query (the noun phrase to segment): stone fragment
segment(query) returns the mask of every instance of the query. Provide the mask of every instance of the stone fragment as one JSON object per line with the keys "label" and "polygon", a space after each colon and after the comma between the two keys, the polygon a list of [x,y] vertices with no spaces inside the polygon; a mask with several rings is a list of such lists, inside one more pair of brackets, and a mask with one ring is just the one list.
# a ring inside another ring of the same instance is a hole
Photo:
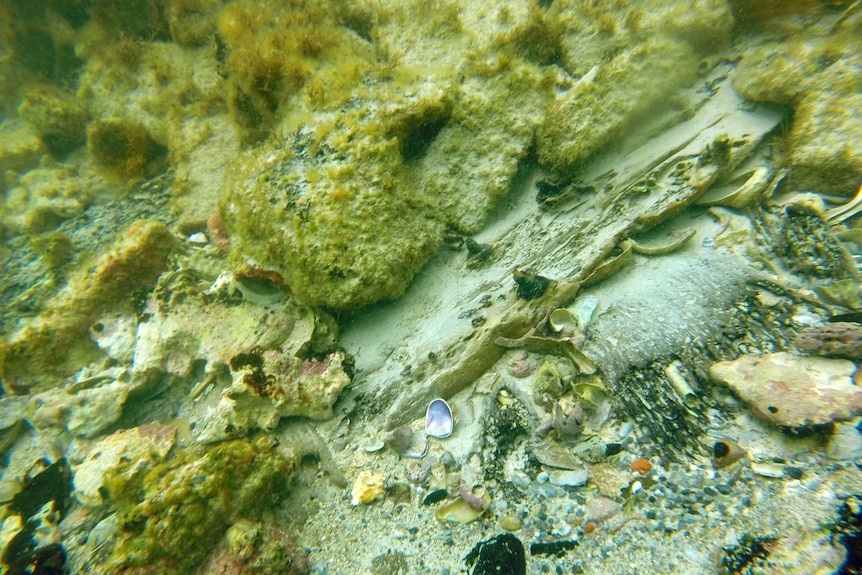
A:
{"label": "stone fragment", "polygon": [[108,384],[71,393],[63,389],[50,390],[33,396],[30,402],[28,419],[32,425],[38,429],[49,427],[66,427],[71,434],[81,437],[94,437],[117,421],[120,417],[129,392],[129,384],[121,381],[112,381]]}
{"label": "stone fragment", "polygon": [[8,171],[23,172],[33,167],[38,163],[39,159],[45,152],[45,147],[36,129],[23,121],[6,120],[0,127],[0,169],[4,174]]}
{"label": "stone fragment", "polygon": [[[791,40],[765,44],[746,53],[736,70],[734,81],[736,87],[746,98],[794,106],[793,123],[787,139],[790,153],[790,168],[787,185],[792,189],[817,191],[851,195],[859,185],[862,133],[862,97],[859,93],[862,65],[858,25],[847,22],[826,34],[814,26]],[[813,62],[822,63],[812,67]]]}
{"label": "stone fragment", "polygon": [[856,420],[839,424],[836,425],[826,447],[825,452],[830,459],[837,460],[854,460],[858,458],[862,458],[862,419],[857,418]]}
{"label": "stone fragment", "polygon": [[95,443],[82,463],[75,468],[74,481],[75,490],[74,495],[81,504],[93,507],[103,504],[103,496],[105,475],[125,462],[133,461],[141,465],[160,461],[174,445],[176,430],[174,426],[153,424],[117,432]]}
{"label": "stone fragment", "polygon": [[571,487],[577,487],[585,485],[588,480],[588,473],[586,469],[569,470],[557,469],[545,469],[549,477],[549,481],[552,485]]}
{"label": "stone fragment", "polygon": [[245,519],[241,519],[228,528],[223,541],[215,550],[200,572],[211,573],[245,575],[259,574],[266,575],[304,575],[309,569],[307,554],[286,531],[274,525]]}
{"label": "stone fragment", "polygon": [[86,267],[71,277],[66,287],[49,302],[42,314],[27,323],[0,346],[0,371],[5,389],[20,392],[29,388],[38,391],[56,385],[57,377],[64,377],[98,356],[98,350],[88,336],[89,329],[99,318],[112,311],[127,310],[132,293],[139,289],[151,287],[165,268],[167,255],[180,244],[164,224],[156,221],[139,221],[132,224],[118,240],[112,250],[102,255],[92,267]]}
{"label": "stone fragment", "polygon": [[129,364],[133,359],[136,340],[137,322],[134,316],[130,314],[126,315],[114,314],[99,320],[90,327],[90,336],[99,348],[107,355],[121,364]]}
{"label": "stone fragment", "polygon": [[350,379],[345,367],[346,355],[343,351],[335,351],[322,360],[301,360],[278,349],[270,350],[256,350],[238,355],[231,360],[231,369],[233,373],[233,384],[225,390],[216,406],[207,408],[195,425],[195,437],[200,442],[212,442],[244,434],[255,429],[273,430],[282,417],[301,416],[316,419],[324,419],[330,416],[332,406]]}
{"label": "stone fragment", "polygon": [[38,85],[25,93],[18,110],[21,117],[37,130],[46,144],[55,152],[67,153],[84,142],[87,113],[71,94],[63,92],[49,85]]}
{"label": "stone fragment", "polygon": [[621,508],[619,504],[612,500],[606,497],[596,497],[586,503],[586,517],[587,521],[592,521],[596,523],[601,523],[611,518],[620,512]]}
{"label": "stone fragment", "polygon": [[796,356],[785,351],[761,356],[743,356],[734,361],[719,362],[710,367],[710,374],[713,379],[726,385],[747,403],[754,414],[776,425],[793,428],[823,424],[845,419],[862,412],[862,387],[855,385],[853,376],[857,369],[855,364],[847,360],[818,357]]}
{"label": "stone fragment", "polygon": [[797,347],[805,352],[819,355],[845,357],[851,359],[862,358],[862,325],[854,322],[834,322],[811,328],[799,333],[794,342]]}
{"label": "stone fragment", "polygon": [[357,477],[352,490],[352,504],[355,506],[362,504],[368,504],[383,497],[384,493],[385,479],[383,475],[367,470],[363,470]]}

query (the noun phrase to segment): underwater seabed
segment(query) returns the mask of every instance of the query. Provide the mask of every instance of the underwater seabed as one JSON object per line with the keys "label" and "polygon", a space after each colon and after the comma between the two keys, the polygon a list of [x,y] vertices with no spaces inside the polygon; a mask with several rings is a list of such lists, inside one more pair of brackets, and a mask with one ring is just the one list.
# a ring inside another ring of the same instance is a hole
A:
{"label": "underwater seabed", "polygon": [[[349,512],[325,476],[303,490],[317,513],[301,528],[308,541],[320,541],[309,556],[326,573],[458,573],[471,550],[474,563],[484,547],[509,548],[495,538],[509,530],[525,547],[527,572],[589,573],[832,572],[846,555],[834,532],[841,506],[857,510],[862,473],[849,459],[860,457],[859,439],[852,421],[838,426],[856,447],[839,446],[828,434],[783,432],[751,416],[764,405],[747,405],[709,377],[709,366],[719,361],[791,348],[794,333],[831,314],[829,304],[817,304],[797,262],[776,244],[791,231],[774,231],[783,214],[811,209],[813,199],[776,195],[761,209],[743,198],[747,194],[770,197],[784,178],[770,160],[771,142],[786,112],[742,101],[719,73],[712,93],[699,105],[697,114],[632,148],[603,155],[576,180],[558,185],[561,198],[553,204],[535,202],[537,191],[549,185],[544,174],[528,169],[476,242],[490,247],[491,257],[477,262],[466,245],[442,250],[421,272],[403,297],[352,318],[339,341],[355,357],[358,383],[344,392],[335,419],[319,427],[324,438],[336,436],[335,461],[379,475],[383,490]],[[425,459],[406,457],[391,432],[405,425],[419,435],[425,406],[436,396],[447,397],[458,417],[452,436],[431,442]],[[532,300],[513,299],[513,268],[552,279],[546,292]],[[459,513],[457,478],[481,487],[490,505],[483,513]],[[548,328],[546,313],[555,307],[570,311],[573,330]],[[566,347],[551,342],[568,339],[599,368],[598,376],[573,359]],[[565,420],[577,401],[586,409],[574,432]],[[853,385],[838,401],[856,405],[860,398]],[[692,203],[699,177],[711,191]],[[491,574],[492,559],[474,572]],[[502,560],[511,573],[525,572]],[[803,429],[812,419],[791,424]],[[423,504],[442,495],[443,503]],[[637,232],[663,221],[644,235]]]}
{"label": "underwater seabed", "polygon": [[[157,220],[169,211],[170,174],[149,181],[127,204],[94,205],[83,217],[103,256],[56,298],[15,336],[32,347],[4,358],[32,388],[12,389],[0,403],[0,453],[10,462],[0,492],[6,511],[0,530],[3,560],[19,559],[18,572],[87,573],[275,573],[320,575],[609,573],[842,575],[859,571],[862,524],[862,396],[855,370],[862,351],[859,310],[859,235],[842,225],[855,211],[820,193],[794,189],[783,156],[791,110],[744,99],[731,84],[738,63],[722,60],[692,87],[674,95],[675,109],[625,127],[625,138],[591,157],[577,174],[564,178],[544,172],[533,156],[521,160],[513,184],[479,234],[451,234],[397,299],[331,317],[289,299],[278,272],[225,261],[218,225],[185,239],[183,255],[168,254],[180,240]],[[64,356],[74,376],[28,373],[28,362],[53,365],[51,336],[91,338],[104,369],[92,373]],[[134,281],[156,286],[134,312],[103,313],[104,297],[133,293]],[[109,249],[124,217],[144,220]]]}

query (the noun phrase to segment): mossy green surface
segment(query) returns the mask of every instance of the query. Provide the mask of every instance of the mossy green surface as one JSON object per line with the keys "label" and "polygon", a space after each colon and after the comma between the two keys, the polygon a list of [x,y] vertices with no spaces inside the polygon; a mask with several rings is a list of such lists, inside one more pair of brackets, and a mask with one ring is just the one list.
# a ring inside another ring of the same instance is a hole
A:
{"label": "mossy green surface", "polygon": [[[293,8],[276,11],[265,3],[239,2],[221,16],[220,32],[229,48],[234,118],[251,140],[269,137],[234,165],[222,206],[236,263],[249,260],[278,271],[296,295],[308,303],[339,309],[354,309],[399,296],[439,245],[446,227],[470,234],[480,231],[498,200],[509,190],[519,166],[535,144],[541,163],[568,173],[607,143],[621,136],[628,125],[665,102],[669,94],[696,78],[700,55],[711,40],[721,49],[731,26],[730,12],[722,2],[697,2],[693,10],[683,11],[670,1],[661,4],[661,18],[633,3],[617,2],[609,12],[572,0],[545,9],[512,3],[499,7],[441,3],[431,10],[422,2],[366,7],[360,28],[370,38],[374,52],[337,25],[343,21],[330,11],[337,5],[324,3],[300,20]],[[276,22],[297,21],[297,35],[264,42]],[[298,40],[303,34],[325,39],[312,54],[304,53]],[[595,65],[594,79],[577,84],[563,73],[585,74]],[[251,50],[255,58],[232,59]]]}
{"label": "mossy green surface", "polygon": [[100,355],[89,335],[88,329],[98,319],[112,310],[130,310],[132,306],[132,295],[136,290],[151,288],[165,267],[168,254],[178,247],[178,242],[162,223],[154,221],[139,221],[129,227],[110,252],[103,254],[92,268],[86,268],[73,275],[64,289],[48,303],[41,314],[27,322],[0,345],[0,373],[7,391],[37,391],[56,386],[59,378],[67,376]]}
{"label": "mossy green surface", "polygon": [[787,140],[791,170],[789,174],[790,184],[797,189],[806,189],[850,195],[855,194],[862,179],[862,60],[862,14],[857,10],[848,12],[848,17],[837,26],[834,19],[825,19],[798,37],[766,44],[750,50],[741,60],[734,77],[734,86],[747,98],[786,105],[794,107],[794,118]]}
{"label": "mossy green surface", "polygon": [[337,163],[318,162],[315,156],[305,154],[302,134],[297,134],[292,149],[284,148],[264,161],[253,159],[238,173],[239,181],[230,189],[223,205],[226,222],[238,241],[232,253],[278,269],[295,295],[306,302],[337,308],[357,308],[375,301],[400,296],[409,281],[438,246],[443,229],[426,198],[398,187],[397,175],[402,169],[397,138],[352,144],[343,152],[329,142],[348,137],[349,126],[339,126],[318,148],[332,153],[363,154],[366,159],[361,165],[340,165],[350,176],[341,176]]}
{"label": "mossy green surface", "polygon": [[[599,9],[582,2],[571,1],[559,3],[560,18],[567,23],[561,41],[561,60],[566,69],[580,77],[573,87],[558,96],[550,106],[537,136],[537,151],[540,162],[564,173],[574,171],[587,159],[608,144],[620,140],[630,126],[655,112],[666,109],[677,91],[695,80],[704,55],[727,47],[732,23],[730,11],[725,2],[699,1],[684,9],[679,3],[665,1],[643,6],[635,2],[610,2]],[[584,41],[584,34],[590,35],[590,41]]]}
{"label": "mossy green surface", "polygon": [[123,536],[116,543],[109,562],[117,568],[160,564],[166,573],[190,573],[203,562],[231,525],[241,518],[256,518],[285,493],[295,462],[278,452],[271,439],[261,438],[255,441],[236,440],[222,443],[199,457],[192,454],[182,454],[171,460],[147,470],[137,472],[133,462],[126,468],[110,473],[106,481],[110,496],[121,514],[120,525]]}

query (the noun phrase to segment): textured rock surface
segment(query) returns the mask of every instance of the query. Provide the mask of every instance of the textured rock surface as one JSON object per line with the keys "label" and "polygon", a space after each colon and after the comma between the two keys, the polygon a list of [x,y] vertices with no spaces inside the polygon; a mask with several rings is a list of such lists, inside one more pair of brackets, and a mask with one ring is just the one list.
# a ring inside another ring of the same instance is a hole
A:
{"label": "textured rock surface", "polygon": [[94,437],[105,431],[121,417],[123,408],[129,393],[129,383],[120,381],[113,381],[91,389],[83,389],[73,393],[62,389],[49,390],[32,397],[30,404],[30,414],[27,420],[38,429],[48,426],[68,429],[73,435],[81,437]]}
{"label": "textured rock surface", "polygon": [[862,174],[862,74],[862,15],[851,11],[837,28],[834,20],[827,19],[807,28],[802,34],[792,28],[784,32],[791,39],[769,43],[751,50],[745,56],[736,72],[734,82],[742,94],[751,99],[793,106],[795,111],[792,128],[788,137],[792,186],[801,190],[813,189],[848,195],[855,193]]}
{"label": "textured rock surface", "polygon": [[105,313],[114,310],[127,310],[131,305],[131,297],[134,291],[152,287],[166,266],[167,255],[178,246],[178,241],[163,224],[153,221],[140,221],[129,227],[117,241],[112,250],[102,255],[93,268],[80,270],[48,304],[46,309],[13,334],[0,347],[0,371],[7,389],[57,385],[51,376],[66,375],[94,356],[97,349],[89,337],[89,328]]}
{"label": "textured rock surface", "polygon": [[350,381],[345,365],[346,359],[344,352],[333,352],[320,361],[302,361],[277,348],[268,350],[255,350],[235,356],[231,361],[233,384],[223,392],[217,404],[211,408],[207,406],[200,417],[196,418],[195,435],[200,442],[210,442],[244,434],[256,429],[273,430],[282,417],[300,416],[323,420],[331,415],[333,405],[343,389]]}
{"label": "textured rock surface", "polygon": [[[722,46],[731,28],[731,15],[723,3],[699,2],[682,12],[671,1],[646,11],[622,8],[612,15],[566,1],[554,3],[546,10],[520,5],[503,8],[479,3],[399,10],[379,9],[374,36],[388,52],[405,55],[383,67],[356,43],[339,36],[330,49],[341,55],[348,49],[348,66],[337,80],[323,67],[304,73],[296,93],[283,92],[280,114],[265,112],[277,120],[281,136],[271,136],[251,156],[237,160],[222,207],[236,258],[253,260],[278,270],[301,300],[337,309],[353,309],[400,296],[416,273],[440,245],[446,227],[473,234],[484,225],[498,199],[509,190],[520,164],[535,140],[540,162],[567,173],[607,143],[617,140],[628,125],[664,104],[668,95],[696,78],[699,55]],[[247,48],[243,36],[237,35],[231,48],[236,54]],[[292,16],[277,11],[269,16],[275,21]],[[258,17],[253,24],[266,30],[266,17]],[[323,97],[319,92],[321,85],[332,86]],[[237,3],[236,15],[242,14],[245,3]],[[235,78],[249,71],[237,68]]]}
{"label": "textured rock surface", "polygon": [[862,359],[862,325],[852,322],[834,322],[806,330],[799,333],[794,342],[798,348],[808,353],[829,356],[845,357],[851,359]]}
{"label": "textured rock surface", "polygon": [[829,423],[838,420],[847,419],[862,411],[862,387],[855,384],[853,376],[857,368],[851,361],[818,357],[799,357],[786,352],[779,352],[762,356],[744,356],[734,361],[716,363],[710,369],[711,377],[729,387],[745,401],[756,415],[777,425],[792,428]]}
{"label": "textured rock surface", "polygon": [[136,461],[140,466],[151,465],[162,460],[172,448],[175,442],[176,430],[174,426],[154,424],[119,431],[102,439],[92,446],[84,460],[75,467],[74,483],[75,487],[74,494],[78,501],[87,506],[97,507],[105,502],[103,496],[106,475],[129,461]]}

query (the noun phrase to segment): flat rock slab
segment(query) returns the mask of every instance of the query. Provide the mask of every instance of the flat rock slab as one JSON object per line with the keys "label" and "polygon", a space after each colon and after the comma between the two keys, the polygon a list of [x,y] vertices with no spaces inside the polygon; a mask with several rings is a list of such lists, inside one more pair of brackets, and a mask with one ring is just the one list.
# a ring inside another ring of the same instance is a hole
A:
{"label": "flat rock slab", "polygon": [[777,425],[794,428],[828,423],[849,418],[862,412],[862,386],[855,385],[853,376],[857,368],[853,362],[847,360],[808,356],[799,356],[784,352],[758,356],[743,356],[734,361],[716,363],[710,369],[710,374],[713,379],[726,385],[745,401],[756,415]]}

